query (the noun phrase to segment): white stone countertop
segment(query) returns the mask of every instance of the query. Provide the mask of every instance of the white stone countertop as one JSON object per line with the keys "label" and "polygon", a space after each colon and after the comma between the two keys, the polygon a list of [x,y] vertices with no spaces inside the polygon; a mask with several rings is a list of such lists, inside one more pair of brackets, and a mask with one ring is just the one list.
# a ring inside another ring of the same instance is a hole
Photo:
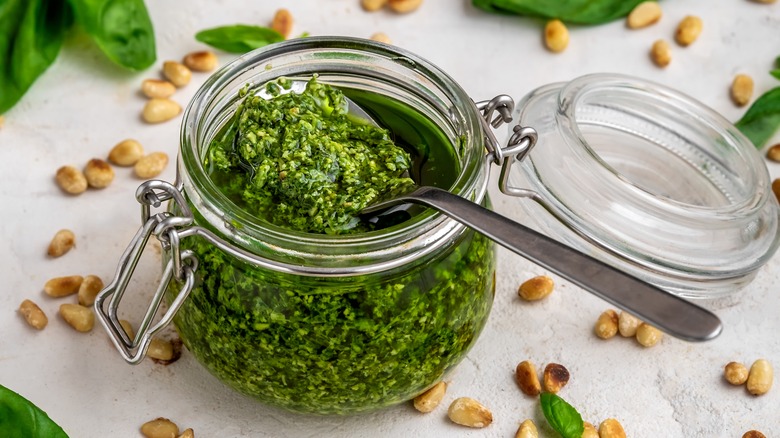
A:
{"label": "white stone countertop", "polygon": [[[647,29],[629,31],[622,20],[597,27],[572,27],[569,49],[557,55],[543,49],[541,21],[488,14],[474,9],[468,0],[426,0],[419,10],[408,15],[363,12],[357,0],[238,1],[172,0],[147,2],[157,32],[158,62],[147,71],[131,75],[111,65],[84,34],[71,31],[58,60],[8,114],[0,131],[0,202],[2,206],[0,267],[4,281],[0,302],[0,382],[38,404],[74,438],[139,436],[139,425],[162,415],[204,437],[512,437],[523,419],[532,418],[540,427],[540,436],[557,436],[544,422],[537,399],[522,395],[512,378],[516,363],[529,358],[540,367],[551,361],[566,365],[573,377],[561,393],[592,424],[613,416],[620,420],[630,437],[738,438],[753,428],[770,437],[780,437],[780,387],[759,398],[723,381],[723,365],[736,360],[747,364],[764,357],[780,369],[780,327],[778,291],[780,260],[776,255],[751,284],[727,300],[701,303],[722,317],[724,331],[716,340],[694,344],[667,337],[648,350],[629,339],[597,340],[592,324],[609,305],[560,279],[552,296],[533,305],[520,302],[514,291],[523,280],[546,271],[501,248],[494,310],[478,342],[449,378],[449,388],[442,407],[424,416],[406,404],[368,414],[343,417],[301,416],[265,407],[224,387],[187,353],[169,367],[146,361],[134,367],[124,363],[99,324],[88,334],[77,334],[57,314],[58,306],[69,299],[50,299],[41,291],[46,280],[55,276],[95,274],[110,280],[118,259],[140,223],[134,191],[140,182],[129,169],[118,168],[112,186],[73,197],[64,195],[53,181],[56,169],[65,164],[83,165],[92,157],[105,157],[115,142],[136,137],[148,151],[159,150],[176,157],[180,119],[157,125],[146,125],[138,118],[145,101],[138,92],[142,79],[156,77],[162,62],[205,47],[192,37],[199,29],[235,23],[267,24],[278,7],[287,7],[295,17],[294,34],[368,36],[382,30],[397,44],[431,61],[450,73],[476,101],[505,92],[518,98],[541,85],[599,71],[631,74],[677,88],[736,121],[744,111],[730,102],[729,86],[734,75],[745,72],[755,79],[756,96],[780,84],[767,73],[780,52],[780,3],[762,4],[746,0],[709,2],[690,0],[663,1],[664,17]],[[446,406],[459,395],[477,398],[492,410],[495,421],[485,429],[469,429],[452,424],[446,417]],[[671,41],[676,24],[687,14],[700,15],[705,27],[698,41],[684,49]],[[70,228],[77,234],[77,248],[58,260],[45,256],[49,239],[61,228]],[[39,333],[26,325],[16,310],[25,297],[35,300],[49,316],[49,326]],[[158,260],[144,259],[131,287],[151,291],[159,278]],[[671,42],[674,57],[667,69],[656,68],[647,56],[651,44],[662,37]],[[195,73],[193,82],[173,97],[184,106],[207,76]],[[516,202],[491,189],[496,211],[511,215]],[[175,169],[171,163],[160,178],[173,182]],[[766,162],[772,178],[780,177],[780,165]],[[223,65],[234,56],[220,53]]]}

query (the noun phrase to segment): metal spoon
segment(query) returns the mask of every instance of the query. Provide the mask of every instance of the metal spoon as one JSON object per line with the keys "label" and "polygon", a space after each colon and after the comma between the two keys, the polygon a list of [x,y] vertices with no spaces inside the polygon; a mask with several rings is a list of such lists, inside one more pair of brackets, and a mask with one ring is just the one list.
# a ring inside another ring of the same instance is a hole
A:
{"label": "metal spoon", "polygon": [[[715,338],[722,330],[721,322],[716,315],[705,309],[643,281],[470,201],[444,190],[433,187],[417,187],[414,191],[388,200],[381,201],[362,210],[361,215],[368,217],[395,205],[407,203],[421,204],[435,209],[488,237],[506,248],[555,273],[610,303],[633,314],[642,320],[678,338],[690,341],[703,341]],[[348,113],[353,117],[379,127],[376,121],[357,104],[345,97]],[[306,89],[306,81],[292,80],[290,88],[280,90],[280,95],[292,92],[300,94]],[[275,98],[261,86],[257,95],[266,99]]]}
{"label": "metal spoon", "polygon": [[508,249],[553,272],[610,303],[633,314],[644,321],[678,338],[690,341],[703,341],[712,339],[721,333],[722,326],[718,317],[709,311],[615,268],[457,195],[435,187],[418,187],[412,192],[374,204],[362,210],[362,215],[372,215],[394,205],[411,202],[424,205],[435,209],[488,237]]}

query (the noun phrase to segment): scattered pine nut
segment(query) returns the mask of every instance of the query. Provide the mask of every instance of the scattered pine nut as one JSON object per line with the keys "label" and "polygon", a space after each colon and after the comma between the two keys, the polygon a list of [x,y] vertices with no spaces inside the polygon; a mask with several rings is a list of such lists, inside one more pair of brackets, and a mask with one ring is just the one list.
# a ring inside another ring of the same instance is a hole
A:
{"label": "scattered pine nut", "polygon": [[76,240],[75,234],[71,231],[67,229],[62,229],[56,232],[48,247],[47,254],[51,257],[59,257],[65,254],[75,246]]}
{"label": "scattered pine nut", "polygon": [[392,41],[387,34],[380,32],[378,32],[373,34],[370,38],[371,40],[384,43],[387,44],[392,44]]}
{"label": "scattered pine nut", "polygon": [[155,338],[153,338],[150,343],[146,354],[149,358],[164,361],[168,361],[174,358],[174,350],[173,346],[171,342]]}
{"label": "scattered pine nut", "polygon": [[144,150],[140,143],[132,139],[126,139],[116,144],[109,153],[108,158],[111,162],[119,166],[132,166],[143,156]]}
{"label": "scattered pine nut", "polygon": [[71,276],[66,276],[53,278],[47,281],[44,286],[44,292],[48,295],[55,298],[63,297],[77,293],[83,281],[83,277],[78,275],[73,275]]}
{"label": "scattered pine nut", "polygon": [[178,438],[193,438],[195,437],[193,429],[189,428],[185,430],[182,433]]}
{"label": "scattered pine nut", "polygon": [[87,163],[84,170],[84,174],[89,186],[94,188],[101,189],[110,185],[114,178],[115,174],[113,168],[106,162],[100,159],[94,158]]}
{"label": "scattered pine nut", "polygon": [[391,10],[397,13],[408,13],[412,12],[420,7],[422,3],[422,0],[388,0],[388,4]]}
{"label": "scattered pine nut", "polygon": [[539,438],[538,430],[532,420],[526,418],[520,425],[516,433],[515,438]]}
{"label": "scattered pine nut", "polygon": [[55,179],[60,188],[67,193],[75,195],[83,193],[87,189],[88,185],[86,178],[82,172],[73,166],[67,165],[61,167],[57,170]]}
{"label": "scattered pine nut", "polygon": [[689,15],[689,16],[684,17],[678,25],[675,34],[675,41],[682,46],[688,46],[697,40],[702,31],[703,25],[702,19],[696,16]]}
{"label": "scattered pine nut", "polygon": [[660,39],[655,41],[651,48],[650,53],[651,60],[658,66],[663,68],[669,65],[672,57],[671,53],[671,49],[669,45],[665,40]]}
{"label": "scattered pine nut", "polygon": [[562,365],[554,363],[549,363],[545,368],[543,372],[543,382],[545,391],[555,394],[567,384],[570,378],[570,372]]}
{"label": "scattered pine nut", "polygon": [[289,38],[293,28],[294,22],[292,15],[289,10],[282,8],[277,10],[272,20],[271,24],[271,28],[281,34],[285,39]]}
{"label": "scattered pine nut", "polygon": [[780,162],[780,143],[779,143],[772,146],[767,150],[767,154],[766,155],[769,160],[776,162]]}
{"label": "scattered pine nut", "polygon": [[591,423],[587,422],[583,422],[584,429],[581,438],[599,438],[599,435],[597,430]]}
{"label": "scattered pine nut", "polygon": [[118,321],[126,333],[131,340],[134,339],[135,335],[134,329],[129,321],[123,319]]}
{"label": "scattered pine nut", "polygon": [[447,385],[444,381],[441,381],[423,393],[414,398],[413,403],[416,410],[423,413],[428,413],[434,410],[440,403],[446,393]]}
{"label": "scattered pine nut", "polygon": [[749,371],[747,382],[747,390],[754,395],[762,395],[767,393],[771,389],[773,382],[773,369],[770,363],[764,359],[759,359],[753,363]]}
{"label": "scattered pine nut", "polygon": [[628,28],[633,29],[643,28],[658,22],[662,16],[662,11],[660,6],[657,1],[645,1],[636,5],[627,17],[626,24]]}
{"label": "scattered pine nut", "polygon": [[143,157],[135,163],[134,169],[135,173],[138,178],[147,179],[157,176],[164,170],[168,163],[168,155],[162,152],[154,152]]}
{"label": "scattered pine nut", "polygon": [[454,423],[468,427],[477,428],[482,428],[491,424],[493,420],[492,412],[484,406],[474,399],[466,397],[462,397],[453,401],[449,407],[448,412],[448,416]]}
{"label": "scattered pine nut", "polygon": [[594,327],[594,331],[597,336],[602,339],[608,339],[613,337],[618,333],[619,317],[616,311],[609,309],[600,314]]}
{"label": "scattered pine nut", "polygon": [[166,80],[156,79],[145,79],[141,85],[141,91],[147,98],[169,98],[175,93],[176,87],[170,82]]}
{"label": "scattered pine nut", "polygon": [[94,304],[97,294],[104,288],[104,284],[100,277],[93,275],[87,275],[82,282],[78,291],[78,302],[83,306],[91,306]]}
{"label": "scattered pine nut", "polygon": [[600,438],[626,438],[626,434],[621,424],[614,418],[610,418],[603,421],[600,425],[598,430]]}
{"label": "scattered pine nut", "polygon": [[361,5],[365,11],[370,12],[378,11],[388,4],[388,0],[361,0]]}
{"label": "scattered pine nut", "polygon": [[741,363],[737,362],[730,362],[725,366],[724,371],[724,376],[726,381],[733,385],[740,385],[745,384],[748,378],[748,370],[746,366]]}
{"label": "scattered pine nut", "polygon": [[730,94],[733,101],[737,106],[741,107],[749,103],[752,97],[754,89],[754,82],[752,78],[745,74],[739,74],[734,77],[731,85]]}
{"label": "scattered pine nut", "polygon": [[36,303],[26,298],[20,305],[19,312],[30,326],[38,330],[41,330],[46,327],[48,320],[45,314]]}
{"label": "scattered pine nut", "polygon": [[177,438],[179,433],[179,429],[177,425],[168,419],[161,417],[145,423],[141,426],[140,432],[147,438]]}
{"label": "scattered pine nut", "polygon": [[554,287],[554,280],[548,276],[543,275],[541,276],[537,276],[523,282],[518,289],[518,294],[521,299],[528,301],[535,301],[540,300],[550,295],[553,291]]}
{"label": "scattered pine nut", "polygon": [[77,304],[72,304],[68,303],[60,305],[59,313],[64,320],[72,327],[76,330],[83,333],[91,331],[94,326],[95,319],[94,314],[90,308]]}
{"label": "scattered pine nut", "polygon": [[569,34],[568,30],[562,21],[555,19],[547,22],[544,29],[544,38],[545,46],[551,51],[557,53],[562,52],[568,46],[569,40]]}
{"label": "scattered pine nut", "polygon": [[516,382],[523,393],[530,396],[538,396],[541,392],[541,384],[538,377],[537,371],[534,365],[531,361],[526,360],[519,363],[516,368],[515,373]]}
{"label": "scattered pine nut", "polygon": [[656,328],[646,323],[641,323],[637,329],[636,336],[637,341],[644,347],[651,347],[655,345],[660,341],[663,336],[662,332]]}
{"label": "scattered pine nut", "polygon": [[165,61],[163,64],[163,74],[172,84],[178,88],[186,86],[191,81],[191,70],[184,65],[175,61]]}
{"label": "scattered pine nut", "polygon": [[618,330],[621,336],[626,337],[633,337],[636,335],[636,331],[641,322],[639,319],[627,312],[621,311],[619,315],[618,324]]}
{"label": "scattered pine nut", "polygon": [[191,70],[199,72],[208,72],[214,70],[218,64],[217,56],[212,51],[198,51],[187,54],[183,59],[183,64]]}
{"label": "scattered pine nut", "polygon": [[758,431],[754,430],[751,430],[743,434],[742,438],[766,438],[766,436],[762,433]]}
{"label": "scattered pine nut", "polygon": [[181,112],[181,108],[179,104],[169,99],[152,98],[146,103],[142,112],[142,117],[145,122],[150,123],[159,123],[173,119]]}

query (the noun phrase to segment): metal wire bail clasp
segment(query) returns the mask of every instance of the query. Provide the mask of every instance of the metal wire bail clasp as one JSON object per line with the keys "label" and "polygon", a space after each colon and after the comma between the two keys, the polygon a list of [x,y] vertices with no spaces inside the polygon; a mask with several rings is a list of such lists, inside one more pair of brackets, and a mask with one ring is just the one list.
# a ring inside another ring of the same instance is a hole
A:
{"label": "metal wire bail clasp", "polygon": [[538,199],[537,193],[531,190],[510,186],[509,179],[511,167],[517,161],[522,161],[529,153],[536,144],[538,137],[536,130],[530,127],[526,127],[516,124],[506,146],[502,147],[491,128],[497,128],[504,124],[512,121],[512,112],[514,108],[514,101],[509,95],[499,95],[490,100],[476,103],[477,108],[481,111],[483,116],[480,120],[483,130],[490,159],[495,164],[501,166],[499,185],[501,191],[508,195]]}
{"label": "metal wire bail clasp", "polygon": [[[195,279],[194,275],[198,265],[197,257],[189,250],[180,251],[180,231],[193,224],[193,216],[181,192],[171,184],[163,181],[151,180],[140,185],[136,192],[136,198],[141,205],[142,226],[136,233],[121,257],[113,281],[98,294],[94,306],[99,319],[108,332],[109,336],[125,360],[132,364],[137,364],[144,358],[152,338],[169,324],[193,287]],[[132,340],[119,322],[118,313],[119,304],[148,241],[152,234],[159,240],[164,251],[170,257],[163,271],[162,279],[142,320],[136,334]],[[172,280],[180,282],[180,291],[165,313],[158,321],[154,322],[166,290]],[[159,207],[164,202],[172,199],[180,215],[176,216],[167,211],[152,214],[152,207]]]}

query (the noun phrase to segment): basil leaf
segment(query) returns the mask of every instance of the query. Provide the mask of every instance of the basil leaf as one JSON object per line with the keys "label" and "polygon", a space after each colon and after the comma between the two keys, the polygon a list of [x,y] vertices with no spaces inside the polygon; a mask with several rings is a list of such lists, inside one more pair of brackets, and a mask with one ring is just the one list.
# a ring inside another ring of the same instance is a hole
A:
{"label": "basil leaf", "polygon": [[258,48],[277,42],[283,41],[284,37],[278,32],[272,29],[265,27],[245,25],[237,25],[225,26],[202,30],[195,35],[196,40],[227,52],[236,53],[245,53]]}
{"label": "basil leaf", "polygon": [[133,70],[142,70],[153,64],[156,59],[156,50],[154,32],[152,24],[143,0],[68,0],[72,6],[75,14],[76,20],[93,39],[104,54],[113,62],[123,67]]}
{"label": "basil leaf", "polygon": [[57,0],[6,0],[0,3],[0,114],[5,112],[17,103],[35,81],[55,60],[61,48],[66,30],[72,22],[72,16],[69,8],[64,2]]}
{"label": "basil leaf", "polygon": [[559,433],[565,438],[581,438],[584,428],[584,424],[581,416],[574,407],[555,394],[545,392],[540,394],[540,400],[543,413],[551,427]]}
{"label": "basil leaf", "polygon": [[735,123],[735,126],[746,136],[750,139],[757,148],[761,148],[774,134],[780,126],[780,87],[776,87],[760,96],[750,107],[740,120]]}
{"label": "basil leaf", "polygon": [[472,0],[475,7],[489,12],[522,15],[538,18],[551,19],[556,18],[568,23],[589,25],[600,24],[616,20],[625,16],[638,4],[645,0]]}
{"label": "basil leaf", "polygon": [[68,438],[67,434],[40,409],[20,395],[0,385],[0,429],[4,438]]}

